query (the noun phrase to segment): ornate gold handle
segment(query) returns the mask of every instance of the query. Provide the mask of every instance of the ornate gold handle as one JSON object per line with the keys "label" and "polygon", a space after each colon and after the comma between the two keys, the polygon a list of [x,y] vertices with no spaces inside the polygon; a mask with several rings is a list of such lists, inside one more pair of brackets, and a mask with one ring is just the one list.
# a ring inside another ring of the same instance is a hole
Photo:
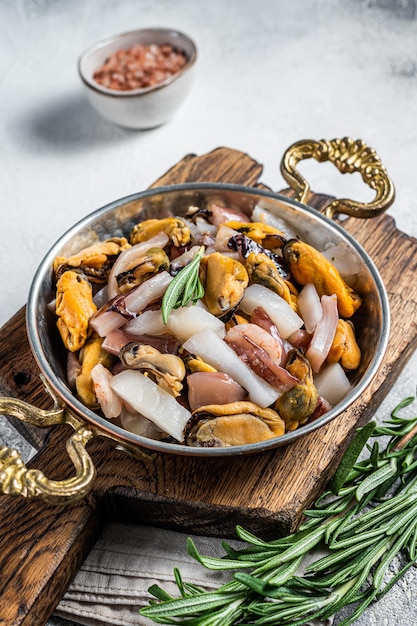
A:
{"label": "ornate gold handle", "polygon": [[67,412],[66,408],[54,397],[54,407],[50,410],[42,410],[18,399],[2,397],[0,401],[0,414],[12,416],[40,427],[46,427],[58,424],[68,423],[74,427],[75,431],[68,440],[66,445],[67,451],[75,467],[76,473],[74,477],[60,481],[48,479],[39,469],[27,469],[18,451],[0,445],[0,491],[5,494],[18,495],[29,498],[39,498],[50,504],[72,504],[84,498],[90,490],[95,476],[95,469],[91,459],[85,448],[86,444],[95,435],[92,431],[84,426]]}
{"label": "ornate gold handle", "polygon": [[364,182],[376,191],[376,196],[372,202],[366,203],[357,202],[349,199],[335,199],[323,209],[323,213],[329,217],[342,213],[353,217],[366,218],[374,217],[384,212],[393,203],[395,196],[394,186],[374,149],[370,148],[363,140],[355,140],[346,137],[342,139],[324,140],[303,140],[295,143],[286,150],[281,162],[281,172],[285,180],[296,193],[295,199],[300,202],[307,203],[310,190],[309,184],[296,168],[297,164],[304,159],[313,158],[320,162],[328,161],[334,164],[342,174],[347,173],[359,172]]}

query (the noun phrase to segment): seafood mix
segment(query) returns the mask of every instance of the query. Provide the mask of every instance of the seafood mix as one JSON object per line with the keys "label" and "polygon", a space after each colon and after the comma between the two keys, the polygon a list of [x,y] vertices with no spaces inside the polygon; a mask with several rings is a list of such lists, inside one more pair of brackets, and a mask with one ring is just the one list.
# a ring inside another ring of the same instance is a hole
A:
{"label": "seafood mix", "polygon": [[140,221],[130,232],[129,238],[115,237],[89,246],[71,257],[55,257],[56,299],[53,304],[57,319],[57,326],[68,354],[67,379],[76,396],[86,405],[128,431],[150,438],[192,446],[218,447],[250,444],[281,436],[324,414],[347,394],[351,387],[348,374],[359,367],[361,356],[352,319],[362,303],[361,297],[347,284],[334,264],[322,253],[304,241],[275,215],[257,205],[250,218],[239,210],[212,203],[204,209],[190,206],[184,218],[176,216]]}

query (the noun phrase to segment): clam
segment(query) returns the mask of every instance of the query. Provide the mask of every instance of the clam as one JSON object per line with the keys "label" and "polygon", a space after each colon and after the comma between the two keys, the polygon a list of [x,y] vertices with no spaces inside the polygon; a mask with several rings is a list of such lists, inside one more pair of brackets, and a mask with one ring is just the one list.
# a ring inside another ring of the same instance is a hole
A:
{"label": "clam", "polygon": [[183,361],[175,355],[162,353],[152,346],[136,342],[130,342],[121,349],[120,354],[120,358],[123,364],[130,369],[138,370],[146,374],[163,389],[175,397],[179,396],[183,388],[182,381],[184,379],[186,372]]}
{"label": "clam", "polygon": [[224,255],[218,252],[214,252],[203,257],[200,264],[201,274],[201,279],[205,290],[204,301],[209,311],[214,315],[221,318],[225,316],[236,308],[243,296],[244,291],[247,286],[249,281],[247,272],[242,263],[230,257]]}
{"label": "clam", "polygon": [[185,441],[187,445],[206,447],[225,447],[239,445],[245,445],[282,436],[285,431],[285,423],[275,410],[268,408],[261,408],[252,402],[244,401],[240,401],[227,404],[216,404],[203,406],[194,411],[191,418],[185,428]]}

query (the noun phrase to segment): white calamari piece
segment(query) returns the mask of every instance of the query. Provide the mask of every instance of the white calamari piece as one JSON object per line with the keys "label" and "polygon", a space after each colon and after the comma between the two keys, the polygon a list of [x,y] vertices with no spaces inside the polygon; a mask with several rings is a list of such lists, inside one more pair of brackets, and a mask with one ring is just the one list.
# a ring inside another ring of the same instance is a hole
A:
{"label": "white calamari piece", "polygon": [[191,416],[191,412],[177,402],[175,398],[155,384],[150,378],[135,370],[124,370],[112,378],[111,387],[121,399],[125,401],[136,411],[153,422],[160,430],[166,432],[178,441],[184,441],[184,428]]}
{"label": "white calamari piece", "polygon": [[191,353],[199,356],[205,361],[220,371],[227,373],[237,382],[246,389],[252,402],[263,408],[267,407],[274,403],[280,394],[260,377],[252,371],[222,339],[211,330],[207,329],[199,332],[192,336],[183,344],[183,348]]}
{"label": "white calamari piece", "polygon": [[345,373],[342,367],[338,362],[325,366],[319,374],[314,377],[314,383],[319,394],[329,402],[331,406],[337,405],[348,393],[352,389],[350,382]]}
{"label": "white calamari piece", "polygon": [[253,284],[246,288],[241,302],[239,306],[245,313],[252,314],[256,307],[260,306],[264,309],[276,326],[282,338],[285,339],[303,326],[303,320],[291,307],[285,300],[266,287],[258,284]]}

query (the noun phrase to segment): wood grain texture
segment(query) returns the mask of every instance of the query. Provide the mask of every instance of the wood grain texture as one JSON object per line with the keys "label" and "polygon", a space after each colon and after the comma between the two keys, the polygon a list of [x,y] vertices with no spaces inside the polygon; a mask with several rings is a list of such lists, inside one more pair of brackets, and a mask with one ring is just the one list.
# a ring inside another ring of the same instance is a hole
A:
{"label": "wood grain texture", "polygon": [[220,147],[201,157],[194,155],[187,155],[178,163],[151,185],[152,188],[183,182],[225,182],[250,186],[256,186],[263,171],[263,166],[248,155],[239,151],[224,147]]}
{"label": "wood grain texture", "polygon": [[[45,392],[39,378],[39,370],[34,358],[32,357],[26,332],[25,317],[25,308],[21,308],[0,330],[0,353],[1,357],[0,372],[0,395],[16,397],[42,408],[48,408],[52,403],[50,398]],[[17,430],[24,436],[27,441],[37,449],[43,447],[48,435],[48,431],[24,423],[10,416],[10,421]]]}
{"label": "wood grain texture", "polygon": [[[381,216],[368,222],[350,218],[342,224],[363,246],[375,261],[388,291],[392,318],[390,343],[381,368],[370,386],[350,408],[328,425],[284,448],[245,457],[207,460],[160,454],[148,459],[138,460],[100,440],[95,440],[87,446],[97,468],[97,477],[92,493],[81,504],[68,508],[57,508],[6,496],[0,497],[1,514],[0,521],[0,626],[41,625],[46,621],[96,539],[105,520],[143,523],[195,533],[231,537],[237,523],[266,538],[293,531],[301,519],[302,513],[322,490],[358,426],[369,420],[390,389],[417,345],[417,288],[414,281],[417,247],[417,241],[398,231],[391,217]],[[23,309],[0,330],[0,393],[11,395],[44,407],[50,403],[39,380],[37,367],[27,345]],[[225,148],[198,157],[189,155],[156,182],[154,186],[191,181],[220,181],[258,186],[263,167],[246,154]],[[59,480],[71,474],[71,464],[66,455],[65,444],[69,431],[64,425],[45,431],[21,424],[18,429],[41,450],[29,465]],[[321,205],[327,198],[315,194],[310,201]]]}

